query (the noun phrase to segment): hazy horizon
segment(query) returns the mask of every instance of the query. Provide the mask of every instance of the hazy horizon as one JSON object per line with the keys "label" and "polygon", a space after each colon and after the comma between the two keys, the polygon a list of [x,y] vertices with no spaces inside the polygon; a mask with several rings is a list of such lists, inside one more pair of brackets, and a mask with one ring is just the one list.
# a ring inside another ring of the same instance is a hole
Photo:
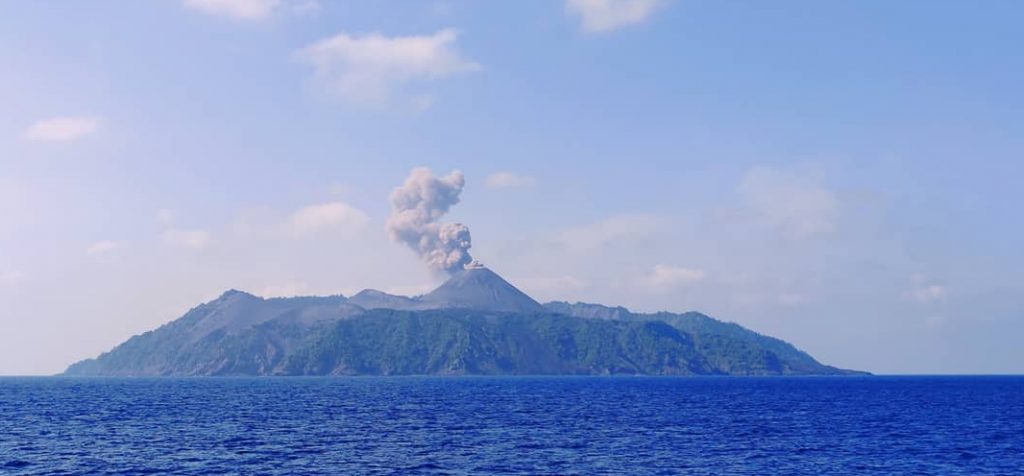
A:
{"label": "hazy horizon", "polygon": [[[409,296],[426,292],[474,257],[538,301],[584,301],[640,311],[695,311],[788,341],[828,365],[883,374],[1024,374],[1024,264],[1020,177],[1024,176],[1024,60],[1020,2],[795,2],[787,4],[639,0],[492,3],[448,1],[355,4],[309,0],[171,0],[152,2],[8,2],[0,5],[0,151],[0,375],[49,375],[159,326],[232,288],[263,296],[352,294],[367,287]],[[394,191],[427,167],[443,200],[425,214],[394,219]],[[423,246],[424,229],[435,235],[451,238]]]}

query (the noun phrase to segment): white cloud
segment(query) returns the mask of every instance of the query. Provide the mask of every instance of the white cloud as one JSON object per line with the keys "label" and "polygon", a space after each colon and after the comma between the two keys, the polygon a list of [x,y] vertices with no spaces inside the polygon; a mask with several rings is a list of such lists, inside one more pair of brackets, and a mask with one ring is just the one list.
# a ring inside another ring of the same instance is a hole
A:
{"label": "white cloud", "polygon": [[646,236],[663,229],[666,220],[660,216],[648,214],[628,214],[613,216],[597,223],[565,230],[560,233],[558,241],[570,249],[580,251],[591,251],[618,240]]}
{"label": "white cloud", "polygon": [[25,137],[29,140],[51,142],[65,142],[78,140],[94,133],[99,129],[101,122],[100,118],[89,116],[69,116],[52,118],[38,121],[31,125],[25,132]]}
{"label": "white cloud", "polygon": [[188,8],[210,15],[222,16],[238,20],[260,20],[269,17],[280,4],[280,0],[184,0],[184,5]]}
{"label": "white cloud", "polygon": [[334,231],[346,236],[352,236],[363,230],[370,220],[364,212],[344,202],[333,202],[309,206],[296,211],[288,219],[287,227],[293,236],[306,236],[325,231]]}
{"label": "white cloud", "polygon": [[669,289],[689,286],[703,281],[706,277],[706,272],[702,270],[690,268],[658,264],[653,269],[650,273],[641,279],[642,284],[652,287],[662,289]]}
{"label": "white cloud", "polygon": [[211,243],[211,236],[209,232],[202,230],[190,230],[172,229],[164,232],[161,236],[162,241],[168,245],[197,250],[205,248]]}
{"label": "white cloud", "polygon": [[319,1],[315,0],[182,0],[185,7],[208,15],[219,16],[242,21],[255,21],[264,20],[272,16],[275,12],[283,10],[298,15],[303,15],[318,12],[321,8]]}
{"label": "white cloud", "polygon": [[[480,70],[479,65],[460,56],[454,47],[458,33],[452,29],[443,29],[431,35],[389,37],[374,33],[361,36],[353,36],[343,33],[317,42],[297,52],[296,57],[314,67],[316,80],[343,100],[352,104],[373,107],[380,107],[388,104],[395,90],[410,82],[444,78],[457,74]],[[421,108],[430,104],[412,99],[413,106]]]}
{"label": "white cloud", "polygon": [[804,237],[834,232],[836,227],[835,222],[838,212],[838,201],[833,194],[822,185],[819,176],[763,167],[758,167],[748,171],[740,183],[739,191],[747,211],[751,212],[759,220],[778,229],[787,235],[794,237]]}
{"label": "white cloud", "polygon": [[289,5],[291,12],[300,15],[312,14],[320,11],[322,7],[318,0],[293,0]]}
{"label": "white cloud", "polygon": [[911,277],[912,288],[903,295],[908,299],[919,303],[926,304],[945,300],[948,295],[948,291],[947,287],[931,280],[920,274],[916,274]]}
{"label": "white cloud", "polygon": [[948,293],[948,292],[945,286],[935,284],[931,284],[914,289],[909,292],[909,297],[914,300],[923,303],[929,303],[945,299]]}
{"label": "white cloud", "polygon": [[487,186],[491,188],[521,188],[530,187],[535,184],[535,179],[529,176],[521,175],[511,172],[504,171],[502,172],[497,172],[487,177],[486,182]]}
{"label": "white cloud", "polygon": [[582,30],[591,33],[605,32],[644,22],[655,11],[664,3],[660,0],[566,0],[566,12],[580,17]]}
{"label": "white cloud", "polygon": [[333,201],[324,203],[309,205],[287,213],[267,208],[252,208],[242,213],[226,227],[228,234],[238,239],[280,240],[310,238],[317,236],[343,237],[348,238],[354,237],[364,230],[370,222],[369,216],[361,210],[343,201]]}
{"label": "white cloud", "polygon": [[104,254],[114,250],[120,246],[118,242],[106,240],[98,241],[87,248],[87,253],[90,255],[95,255]]}

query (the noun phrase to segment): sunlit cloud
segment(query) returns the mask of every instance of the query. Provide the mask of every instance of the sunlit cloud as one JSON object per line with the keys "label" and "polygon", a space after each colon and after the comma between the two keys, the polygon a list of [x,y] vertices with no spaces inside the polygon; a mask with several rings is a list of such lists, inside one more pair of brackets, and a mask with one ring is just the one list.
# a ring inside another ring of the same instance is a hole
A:
{"label": "sunlit cloud", "polygon": [[606,32],[633,25],[644,23],[664,2],[660,0],[567,0],[565,8],[567,12],[580,18],[582,30],[589,33],[595,33]]}
{"label": "sunlit cloud", "polygon": [[184,4],[187,8],[207,14],[226,17],[238,20],[260,20],[269,17],[280,4],[280,0],[184,0]]}
{"label": "sunlit cloud", "polygon": [[38,121],[29,126],[25,132],[25,138],[32,141],[49,142],[67,142],[79,140],[95,133],[100,127],[102,119],[92,116],[71,116],[67,117],[56,117]]}
{"label": "sunlit cloud", "polygon": [[287,222],[287,228],[293,236],[301,237],[323,232],[332,231],[345,236],[352,236],[366,228],[369,218],[366,213],[344,202],[332,202],[322,204],[307,206],[292,213]]}
{"label": "sunlit cloud", "polygon": [[[313,67],[316,82],[333,95],[350,104],[369,107],[381,107],[390,103],[397,91],[412,83],[441,79],[464,73],[478,71],[482,68],[476,63],[461,56],[455,48],[458,35],[454,29],[444,29],[430,35],[418,35],[389,37],[376,33],[357,35],[342,33],[307,46],[296,53],[297,58]],[[433,97],[420,95],[406,99],[414,109],[424,109],[433,103]]]}

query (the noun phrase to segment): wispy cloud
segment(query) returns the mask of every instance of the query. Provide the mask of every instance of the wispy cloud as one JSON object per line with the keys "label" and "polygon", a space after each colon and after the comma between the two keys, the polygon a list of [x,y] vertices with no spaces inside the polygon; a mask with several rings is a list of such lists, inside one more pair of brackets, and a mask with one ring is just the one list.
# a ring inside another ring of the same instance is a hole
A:
{"label": "wispy cloud", "polygon": [[156,219],[158,223],[163,224],[169,224],[174,221],[175,215],[173,211],[169,209],[159,209],[156,215]]}
{"label": "wispy cloud", "polygon": [[161,236],[161,240],[167,245],[196,250],[203,249],[210,245],[212,241],[210,233],[204,230],[193,230],[171,229],[164,232]]}
{"label": "wispy cloud", "polygon": [[87,254],[92,255],[96,255],[108,253],[116,249],[120,246],[119,242],[107,240],[103,240],[94,243],[87,248]]}
{"label": "wispy cloud", "polygon": [[[348,103],[361,106],[380,107],[388,104],[397,90],[412,82],[441,79],[458,74],[481,70],[477,63],[463,58],[455,49],[458,33],[452,29],[444,29],[430,35],[388,37],[377,33],[355,36],[344,33],[319,41],[296,52],[297,58],[313,67],[316,81],[332,93]],[[408,99],[414,108],[423,108],[431,103],[422,101],[423,95]]]}
{"label": "wispy cloud", "polygon": [[92,116],[70,116],[66,117],[56,117],[38,121],[29,126],[25,132],[25,138],[32,141],[51,142],[66,142],[78,140],[95,133],[100,127],[102,119]]}
{"label": "wispy cloud", "polygon": [[946,286],[928,278],[920,274],[916,274],[911,277],[911,289],[904,293],[904,297],[908,299],[919,303],[926,304],[942,301],[946,299],[948,295],[948,290]]}
{"label": "wispy cloud", "polygon": [[566,11],[571,14],[580,17],[582,30],[589,33],[606,32],[641,23],[648,19],[664,2],[660,0],[566,0]]}
{"label": "wispy cloud", "polygon": [[929,284],[931,285],[920,286],[908,292],[908,297],[918,302],[927,303],[938,301],[944,299],[948,293],[946,287],[938,284]]}
{"label": "wispy cloud", "polygon": [[533,177],[514,173],[514,172],[503,171],[494,173],[487,177],[486,182],[488,187],[497,189],[508,188],[524,188],[533,186],[536,182]]}
{"label": "wispy cloud", "polygon": [[287,222],[287,227],[291,235],[299,237],[307,236],[321,232],[331,231],[347,236],[352,236],[365,229],[369,221],[367,214],[360,210],[344,202],[332,202],[322,204],[307,206],[292,213]]}
{"label": "wispy cloud", "polygon": [[280,4],[280,0],[184,0],[184,5],[188,8],[210,15],[221,16],[239,20],[260,20],[269,17]]}
{"label": "wispy cloud", "polygon": [[835,195],[823,185],[821,177],[817,174],[763,167],[757,167],[748,171],[740,183],[739,190],[745,212],[752,214],[754,219],[773,227],[791,237],[799,238],[834,232],[839,209],[839,202]]}
{"label": "wispy cloud", "polygon": [[553,299],[558,299],[562,300],[576,296],[587,288],[587,282],[574,276],[568,275],[563,275],[559,276],[541,276],[518,278],[512,280],[515,285],[523,290],[528,294],[543,301]]}
{"label": "wispy cloud", "polygon": [[240,21],[257,21],[264,20],[274,15],[275,12],[284,11],[300,15],[319,11],[321,7],[319,1],[315,0],[183,0],[183,4],[186,8],[209,15],[222,17]]}
{"label": "wispy cloud", "polygon": [[707,275],[705,271],[698,269],[660,264],[654,266],[652,271],[641,279],[641,283],[650,287],[662,290],[666,290],[688,286],[704,281]]}
{"label": "wispy cloud", "polygon": [[647,236],[664,228],[667,220],[661,216],[650,214],[626,214],[613,216],[592,224],[568,229],[561,232],[558,237],[558,241],[570,249],[581,251],[591,251],[618,240]]}

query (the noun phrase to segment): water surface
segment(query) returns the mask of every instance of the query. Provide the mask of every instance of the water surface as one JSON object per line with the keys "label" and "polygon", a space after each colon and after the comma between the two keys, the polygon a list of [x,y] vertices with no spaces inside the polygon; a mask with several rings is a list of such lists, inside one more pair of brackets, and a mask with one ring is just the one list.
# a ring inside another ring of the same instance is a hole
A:
{"label": "water surface", "polygon": [[846,474],[1024,474],[1024,377],[643,378],[639,377],[411,378],[204,378],[176,379],[0,378],[0,474],[200,474],[223,473],[266,474]]}

